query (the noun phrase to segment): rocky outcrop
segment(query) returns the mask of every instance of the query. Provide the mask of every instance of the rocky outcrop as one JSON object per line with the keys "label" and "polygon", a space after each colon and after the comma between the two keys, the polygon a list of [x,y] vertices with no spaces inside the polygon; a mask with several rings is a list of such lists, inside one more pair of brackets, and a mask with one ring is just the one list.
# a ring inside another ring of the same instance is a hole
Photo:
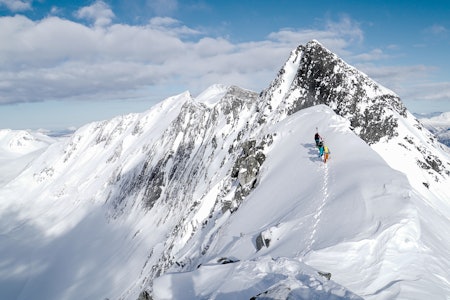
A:
{"label": "rocky outcrop", "polygon": [[323,277],[327,279],[327,280],[331,280],[331,275],[332,277],[331,273],[327,272],[318,271],[318,274]]}
{"label": "rocky outcrop", "polygon": [[146,291],[142,291],[139,296],[137,300],[153,300],[152,296]]}
{"label": "rocky outcrop", "polygon": [[261,232],[261,233],[257,235],[255,243],[256,243],[256,247],[257,251],[261,250],[264,247],[268,248],[270,246],[271,238],[272,237],[268,236],[263,232]]}
{"label": "rocky outcrop", "polygon": [[235,206],[239,206],[242,201],[257,185],[257,180],[260,169],[266,158],[264,152],[264,148],[273,142],[273,137],[269,134],[264,137],[258,144],[256,140],[249,140],[242,143],[241,147],[242,151],[236,160],[232,169],[231,177],[237,180],[238,184],[234,198]]}

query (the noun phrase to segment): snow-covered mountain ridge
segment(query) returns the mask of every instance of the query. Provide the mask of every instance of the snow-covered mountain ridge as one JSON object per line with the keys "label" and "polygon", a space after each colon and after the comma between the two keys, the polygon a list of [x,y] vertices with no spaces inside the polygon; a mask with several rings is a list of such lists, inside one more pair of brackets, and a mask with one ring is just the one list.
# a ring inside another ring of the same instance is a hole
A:
{"label": "snow-covered mountain ridge", "polygon": [[[117,117],[111,120],[89,124],[76,131],[69,140],[52,144],[19,175],[5,184],[0,191],[0,250],[3,254],[0,276],[0,298],[25,299],[143,299],[190,299],[279,298],[358,299],[354,293],[369,299],[447,299],[450,292],[446,274],[449,267],[449,227],[448,154],[402,105],[400,100],[314,41],[295,50],[268,89],[259,94],[233,86],[214,85],[194,99],[188,92],[167,99],[147,112]],[[317,126],[332,151],[331,161],[323,165],[311,140]],[[400,171],[395,171],[386,162]]]}
{"label": "snow-covered mountain ridge", "polygon": [[[399,97],[389,90],[379,85],[364,74],[346,63],[315,40],[304,46],[301,45],[293,51],[285,64],[280,70],[277,77],[263,94],[268,104],[265,110],[268,115],[275,109],[277,117],[291,114],[303,108],[321,104],[325,104],[330,107],[338,114],[349,120],[354,131],[358,135],[381,154],[393,168],[404,171],[406,165],[415,171],[405,173],[413,176],[408,177],[416,188],[419,182],[450,200],[450,189],[446,188],[449,182],[450,170],[450,164],[448,160],[448,149],[442,146],[430,132],[424,129],[423,125],[405,108]],[[413,156],[399,161],[397,155],[391,156],[388,152],[402,153],[406,148],[407,152]],[[414,175],[421,174],[419,178]],[[415,160],[415,165],[410,164]]]}
{"label": "snow-covered mountain ridge", "polygon": [[6,129],[0,129],[0,158],[14,157],[27,154],[38,150],[46,147],[56,141],[56,140],[45,135],[37,132],[31,132],[23,130],[17,130],[17,131]]}
{"label": "snow-covered mountain ridge", "polygon": [[51,144],[56,142],[57,139],[49,137],[43,134],[36,132],[21,130],[14,130],[4,129],[0,131],[0,187],[11,180],[21,172],[26,166],[26,165],[32,161]]}

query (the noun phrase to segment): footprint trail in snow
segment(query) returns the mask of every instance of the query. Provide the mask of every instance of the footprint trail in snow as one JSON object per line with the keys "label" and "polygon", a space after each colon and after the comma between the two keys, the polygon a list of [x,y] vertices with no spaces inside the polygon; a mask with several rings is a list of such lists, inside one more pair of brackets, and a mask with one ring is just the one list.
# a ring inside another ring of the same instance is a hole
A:
{"label": "footprint trail in snow", "polygon": [[312,247],[315,241],[315,237],[317,230],[318,225],[321,219],[321,216],[323,212],[323,210],[329,197],[328,188],[328,180],[329,174],[328,165],[325,163],[323,168],[324,172],[323,178],[322,193],[323,194],[322,201],[315,214],[314,215],[314,221],[308,241],[307,245],[304,251],[303,252],[303,256],[305,255],[312,250]]}

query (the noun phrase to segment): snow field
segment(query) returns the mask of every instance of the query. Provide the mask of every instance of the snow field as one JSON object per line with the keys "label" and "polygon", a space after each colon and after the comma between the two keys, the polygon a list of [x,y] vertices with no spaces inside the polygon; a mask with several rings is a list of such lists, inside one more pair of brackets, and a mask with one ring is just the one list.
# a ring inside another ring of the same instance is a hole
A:
{"label": "snow field", "polygon": [[[435,288],[435,282],[441,280],[439,276],[431,280],[423,280],[423,274],[428,272],[427,261],[436,266],[436,261],[431,260],[421,232],[422,224],[415,203],[420,197],[412,191],[405,176],[387,166],[383,159],[348,129],[346,121],[338,117],[326,107],[319,106],[298,112],[285,120],[271,127],[270,131],[274,134],[274,143],[267,152],[258,186],[245,200],[239,209],[218,227],[218,232],[208,238],[212,241],[206,255],[198,258],[199,269],[186,273],[169,273],[156,280],[154,285],[155,299],[178,299],[178,295],[189,289],[193,299],[200,297],[222,299],[239,292],[244,297],[266,291],[281,280],[275,276],[269,280],[256,284],[252,278],[266,278],[260,268],[256,267],[248,272],[245,279],[230,270],[240,269],[247,264],[259,264],[259,260],[269,258],[303,262],[319,270],[331,272],[333,280],[367,299],[419,299],[423,294],[417,287],[433,291],[437,299],[445,299],[445,290]],[[331,159],[326,165],[318,158],[313,139],[316,126],[331,150]],[[270,239],[269,247],[256,251],[255,241],[258,234]],[[216,263],[221,256],[240,261],[228,266]],[[298,278],[290,283],[291,290],[300,285]],[[232,281],[237,276],[238,282]]]}

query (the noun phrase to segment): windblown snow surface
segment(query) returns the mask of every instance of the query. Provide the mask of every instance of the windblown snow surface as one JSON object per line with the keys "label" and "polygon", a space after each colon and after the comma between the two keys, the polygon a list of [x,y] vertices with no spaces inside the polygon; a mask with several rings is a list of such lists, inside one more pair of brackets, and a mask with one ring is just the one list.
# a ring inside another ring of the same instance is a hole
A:
{"label": "windblown snow surface", "polygon": [[[8,131],[0,132],[0,275],[0,299],[161,299],[450,299],[450,185],[446,169],[450,164],[448,148],[436,146],[433,136],[408,114],[395,116],[398,120],[397,135],[369,146],[351,130],[350,121],[338,115],[328,106],[316,105],[287,115],[289,103],[301,89],[292,88],[299,62],[293,55],[272,90],[275,96],[266,102],[264,96],[235,87],[214,85],[195,99],[188,92],[166,99],[145,113],[120,116],[110,120],[88,124],[78,130],[69,138],[61,140],[35,140],[20,150],[10,143],[23,133]],[[317,128],[332,152],[326,165],[319,157],[312,138]],[[289,89],[291,98],[283,98]]]}

